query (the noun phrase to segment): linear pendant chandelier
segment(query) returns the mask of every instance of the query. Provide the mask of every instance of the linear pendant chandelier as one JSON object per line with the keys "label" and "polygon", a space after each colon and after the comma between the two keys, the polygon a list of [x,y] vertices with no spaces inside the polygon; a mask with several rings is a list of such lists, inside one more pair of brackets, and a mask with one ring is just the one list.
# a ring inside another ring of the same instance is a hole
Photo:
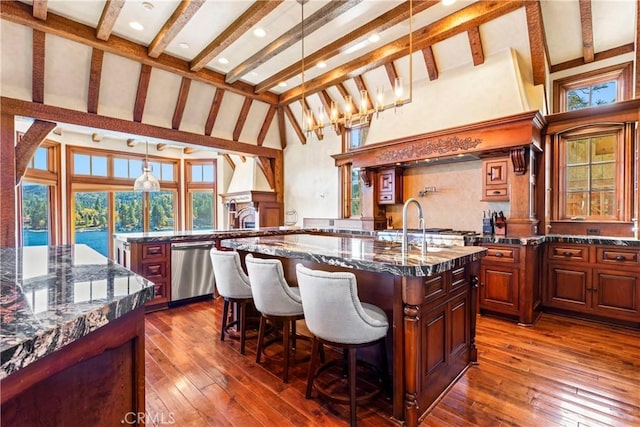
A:
{"label": "linear pendant chandelier", "polygon": [[301,90],[302,95],[301,100],[303,116],[303,127],[308,138],[314,132],[321,140],[323,136],[323,129],[330,124],[335,132],[341,127],[348,128],[361,125],[370,121],[374,114],[377,118],[380,112],[391,108],[395,111],[399,107],[412,102],[413,70],[413,33],[412,29],[413,13],[413,0],[409,0],[409,90],[408,97],[404,99],[404,85],[401,77],[396,77],[393,89],[393,101],[385,105],[384,92],[382,88],[377,88],[373,107],[369,105],[367,90],[361,90],[357,111],[353,111],[353,104],[351,95],[345,95],[345,112],[339,113],[335,100],[331,102],[328,114],[322,106],[318,108],[316,117],[314,117],[313,111],[307,107],[305,95],[305,63],[304,4],[309,0],[297,0],[301,5],[301,77],[302,81]]}

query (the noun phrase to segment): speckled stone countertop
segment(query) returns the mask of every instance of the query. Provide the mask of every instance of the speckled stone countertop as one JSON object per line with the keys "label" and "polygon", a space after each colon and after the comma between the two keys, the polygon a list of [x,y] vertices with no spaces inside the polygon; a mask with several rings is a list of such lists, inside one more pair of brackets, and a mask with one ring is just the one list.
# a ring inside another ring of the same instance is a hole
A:
{"label": "speckled stone countertop", "polygon": [[537,245],[543,243],[567,243],[590,244],[636,247],[640,247],[640,240],[632,238],[600,236],[582,235],[552,235],[547,235],[524,237],[506,237],[490,235],[483,235],[471,237],[465,237],[466,244],[478,244],[480,245],[484,243],[495,244]]}
{"label": "speckled stone countertop", "polygon": [[250,237],[278,234],[292,234],[304,232],[304,230],[298,229],[282,229],[278,227],[265,227],[258,229],[242,229],[220,230],[198,230],[176,231],[162,231],[138,233],[117,233],[112,236],[116,239],[125,242],[148,243],[176,243],[188,241],[210,241],[225,238]]}
{"label": "speckled stone countertop", "polygon": [[485,248],[474,246],[457,246],[443,247],[429,246],[426,255],[422,255],[419,247],[411,245],[406,257],[402,255],[401,246],[395,242],[377,240],[371,237],[303,234],[277,235],[248,238],[228,239],[221,242],[224,247],[275,256],[303,259],[331,265],[376,272],[383,272],[403,276],[430,276],[479,259],[487,253]]}
{"label": "speckled stone countertop", "polygon": [[0,248],[0,380],[5,377],[90,333],[116,319],[142,306],[154,297],[154,288],[152,283],[108,259],[85,245],[68,245],[64,246],[33,246],[21,248]]}

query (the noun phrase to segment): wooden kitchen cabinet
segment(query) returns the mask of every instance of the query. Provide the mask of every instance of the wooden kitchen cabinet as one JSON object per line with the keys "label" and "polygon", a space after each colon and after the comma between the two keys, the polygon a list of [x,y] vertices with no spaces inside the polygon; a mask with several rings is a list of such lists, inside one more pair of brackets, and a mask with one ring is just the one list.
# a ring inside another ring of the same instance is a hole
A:
{"label": "wooden kitchen cabinet", "polygon": [[515,319],[519,323],[529,325],[534,323],[540,313],[541,303],[540,284],[537,271],[541,258],[539,254],[541,245],[497,244],[478,243],[488,249],[487,255],[481,261],[479,300],[478,308],[482,314],[494,314]]}
{"label": "wooden kitchen cabinet", "polygon": [[561,309],[596,317],[600,319],[629,322],[640,326],[640,248],[622,248],[613,246],[580,244],[550,243],[547,248],[547,281],[544,293],[544,305],[551,308]]}
{"label": "wooden kitchen cabinet", "polygon": [[380,169],[378,172],[378,195],[377,199],[378,203],[383,205],[388,204],[399,204],[403,203],[403,169],[395,167],[393,168]]}
{"label": "wooden kitchen cabinet", "polygon": [[482,200],[489,201],[509,201],[508,174],[508,159],[504,158],[494,159],[483,160],[482,169],[484,175],[482,189]]}

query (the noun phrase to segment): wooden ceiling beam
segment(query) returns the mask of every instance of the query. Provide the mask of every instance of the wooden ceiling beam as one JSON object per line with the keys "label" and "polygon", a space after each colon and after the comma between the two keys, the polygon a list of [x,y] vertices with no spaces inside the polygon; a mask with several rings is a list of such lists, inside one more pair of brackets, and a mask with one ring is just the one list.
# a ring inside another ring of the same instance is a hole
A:
{"label": "wooden ceiling beam", "polygon": [[33,30],[32,53],[33,62],[32,67],[32,102],[44,103],[44,91],[45,69],[45,33],[35,29]]}
{"label": "wooden ceiling beam", "polygon": [[111,34],[118,17],[125,2],[125,0],[107,0],[104,7],[95,32],[95,37],[100,40],[107,41]]}
{"label": "wooden ceiling beam", "polygon": [[286,133],[285,118],[285,114],[284,107],[278,106],[277,109],[277,120],[281,149],[284,150],[287,145]]}
{"label": "wooden ceiling beam", "polygon": [[586,64],[594,61],[593,29],[591,6],[591,0],[579,0],[580,17],[582,33],[583,57]]}
{"label": "wooden ceiling beam", "polygon": [[257,139],[257,145],[262,146],[272,122],[276,111],[276,107],[272,105],[267,112],[258,136]]}
{"label": "wooden ceiling beam", "polygon": [[42,20],[46,20],[47,16],[48,0],[34,0],[33,3],[33,17]]}
{"label": "wooden ceiling beam", "polygon": [[205,135],[211,135],[217,118],[224,95],[225,91],[222,89],[216,89],[205,126]]}
{"label": "wooden ceiling beam", "polygon": [[548,49],[544,28],[541,6],[539,0],[525,2],[525,10],[526,14],[531,58],[532,63],[533,85],[545,84],[546,78],[546,66],[550,67]]}
{"label": "wooden ceiling beam", "polygon": [[[594,54],[594,62],[597,62],[606,59],[612,58],[621,55],[633,52],[635,51],[635,47],[634,43],[630,43],[625,45],[620,46],[600,52]],[[585,66],[584,57],[581,57],[571,60],[551,66],[550,73],[561,71],[583,65]]]}
{"label": "wooden ceiling beam", "polygon": [[[399,5],[331,43],[305,57],[305,64],[315,64],[321,61],[325,61],[339,54],[350,47],[358,43],[372,35],[382,32],[395,25],[409,19],[409,2],[407,1]],[[276,86],[279,82],[288,80],[293,77],[299,74],[302,67],[302,61],[300,60],[256,85],[256,93],[262,93]],[[436,0],[431,0],[427,1],[413,1],[413,14],[419,13],[440,2]]]}
{"label": "wooden ceiling beam", "polygon": [[192,60],[189,66],[191,71],[197,72],[207,65],[213,59],[242,36],[277,7],[281,4],[283,0],[273,0],[269,1],[256,1],[238,18],[217,37]]}
{"label": "wooden ceiling beam", "polygon": [[172,119],[172,129],[179,129],[183,117],[184,111],[188,97],[191,83],[191,79],[183,77],[181,83],[176,105]]}
{"label": "wooden ceiling beam", "polygon": [[393,89],[395,85],[395,80],[397,79],[398,75],[393,61],[391,61],[384,64],[385,69],[391,88]]}
{"label": "wooden ceiling beam", "polygon": [[149,57],[147,47],[114,35],[110,36],[108,41],[96,38],[95,28],[49,12],[46,22],[33,18],[31,5],[17,1],[9,0],[3,0],[0,10],[0,18],[41,31],[52,34],[144,64],[173,73],[181,77],[185,77],[198,81],[267,103],[272,104],[278,104],[278,96],[272,93],[255,94],[253,85],[242,82],[231,84],[226,83],[223,74],[207,69],[203,69],[197,72],[190,71],[188,62],[179,58],[166,54],[156,58]]}
{"label": "wooden ceiling beam", "polygon": [[98,112],[99,98],[100,85],[104,52],[94,48],[92,52],[89,81],[88,90],[87,107],[87,111],[94,114]]}
{"label": "wooden ceiling beam", "polygon": [[232,170],[235,170],[236,166],[234,162],[229,154],[222,154],[223,158],[228,162]]}
{"label": "wooden ceiling beam", "polygon": [[150,79],[152,67],[145,64],[143,64],[141,68],[139,79],[134,107],[133,116],[133,122],[141,122],[142,120]]}
{"label": "wooden ceiling beam", "polygon": [[477,27],[470,28],[467,32],[472,55],[474,66],[480,65],[484,63],[484,56],[481,38],[479,31],[479,27],[475,26]]}
{"label": "wooden ceiling beam", "polygon": [[57,123],[36,119],[24,134],[21,140],[17,144],[15,148],[15,184],[17,185],[26,171],[27,167],[37,148],[57,125]]}
{"label": "wooden ceiling beam", "polygon": [[291,125],[299,139],[304,146],[306,143],[306,137],[303,131],[293,113],[290,107],[287,105],[283,107],[285,115],[287,116]]}
{"label": "wooden ceiling beam", "polygon": [[269,185],[271,189],[275,189],[275,177],[274,170],[272,166],[272,159],[267,158],[258,156],[256,158],[258,167],[259,167],[265,176]]}
{"label": "wooden ceiling beam", "polygon": [[[522,1],[506,0],[505,1],[479,2],[473,3],[466,7],[413,32],[413,50],[419,50],[483,24],[518,9],[524,5]],[[311,94],[335,85],[355,76],[371,70],[409,54],[409,35],[400,38],[380,48],[333,69],[328,72],[305,83],[305,93]],[[280,103],[287,104],[299,100],[302,93],[301,87],[299,86],[280,95]]]}
{"label": "wooden ceiling beam", "polygon": [[[299,23],[250,57],[227,73],[226,78],[226,83],[234,83],[247,74],[293,45],[302,39],[302,32],[303,28],[302,23]],[[363,0],[344,0],[330,2],[314,13],[310,16],[304,18],[304,36],[306,37],[326,24],[358,4]]]}
{"label": "wooden ceiling beam", "polygon": [[253,99],[246,97],[241,108],[234,130],[232,136],[233,141],[238,141],[250,110]]}
{"label": "wooden ceiling beam", "polygon": [[182,0],[157,34],[149,46],[148,51],[148,55],[153,58],[158,58],[159,56],[180,32],[205,2],[205,0]]}
{"label": "wooden ceiling beam", "polygon": [[423,58],[424,58],[427,71],[430,81],[436,80],[439,76],[438,74],[438,70],[434,55],[433,53],[432,46],[428,46],[422,50]]}

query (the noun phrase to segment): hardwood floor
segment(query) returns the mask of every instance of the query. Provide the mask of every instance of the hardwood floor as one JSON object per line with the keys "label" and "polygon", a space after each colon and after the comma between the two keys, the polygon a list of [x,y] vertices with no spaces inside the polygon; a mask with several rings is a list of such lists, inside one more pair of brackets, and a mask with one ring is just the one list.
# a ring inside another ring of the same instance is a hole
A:
{"label": "hardwood floor", "polygon": [[[620,328],[548,314],[544,314],[534,327],[521,327],[509,322],[488,317],[479,317],[477,328],[478,365],[471,366],[422,421],[422,426],[640,426],[640,331]],[[238,340],[219,341],[221,302],[210,300],[146,315],[146,420],[148,425],[209,426],[344,426],[348,424],[348,406],[327,403],[318,398],[304,399],[307,363],[295,364],[290,371],[290,384],[282,384],[282,361],[264,358],[261,365],[255,364],[255,340],[248,340],[246,356],[238,354]],[[380,396],[375,403],[358,409],[359,426],[396,426],[389,418],[390,402]]]}

